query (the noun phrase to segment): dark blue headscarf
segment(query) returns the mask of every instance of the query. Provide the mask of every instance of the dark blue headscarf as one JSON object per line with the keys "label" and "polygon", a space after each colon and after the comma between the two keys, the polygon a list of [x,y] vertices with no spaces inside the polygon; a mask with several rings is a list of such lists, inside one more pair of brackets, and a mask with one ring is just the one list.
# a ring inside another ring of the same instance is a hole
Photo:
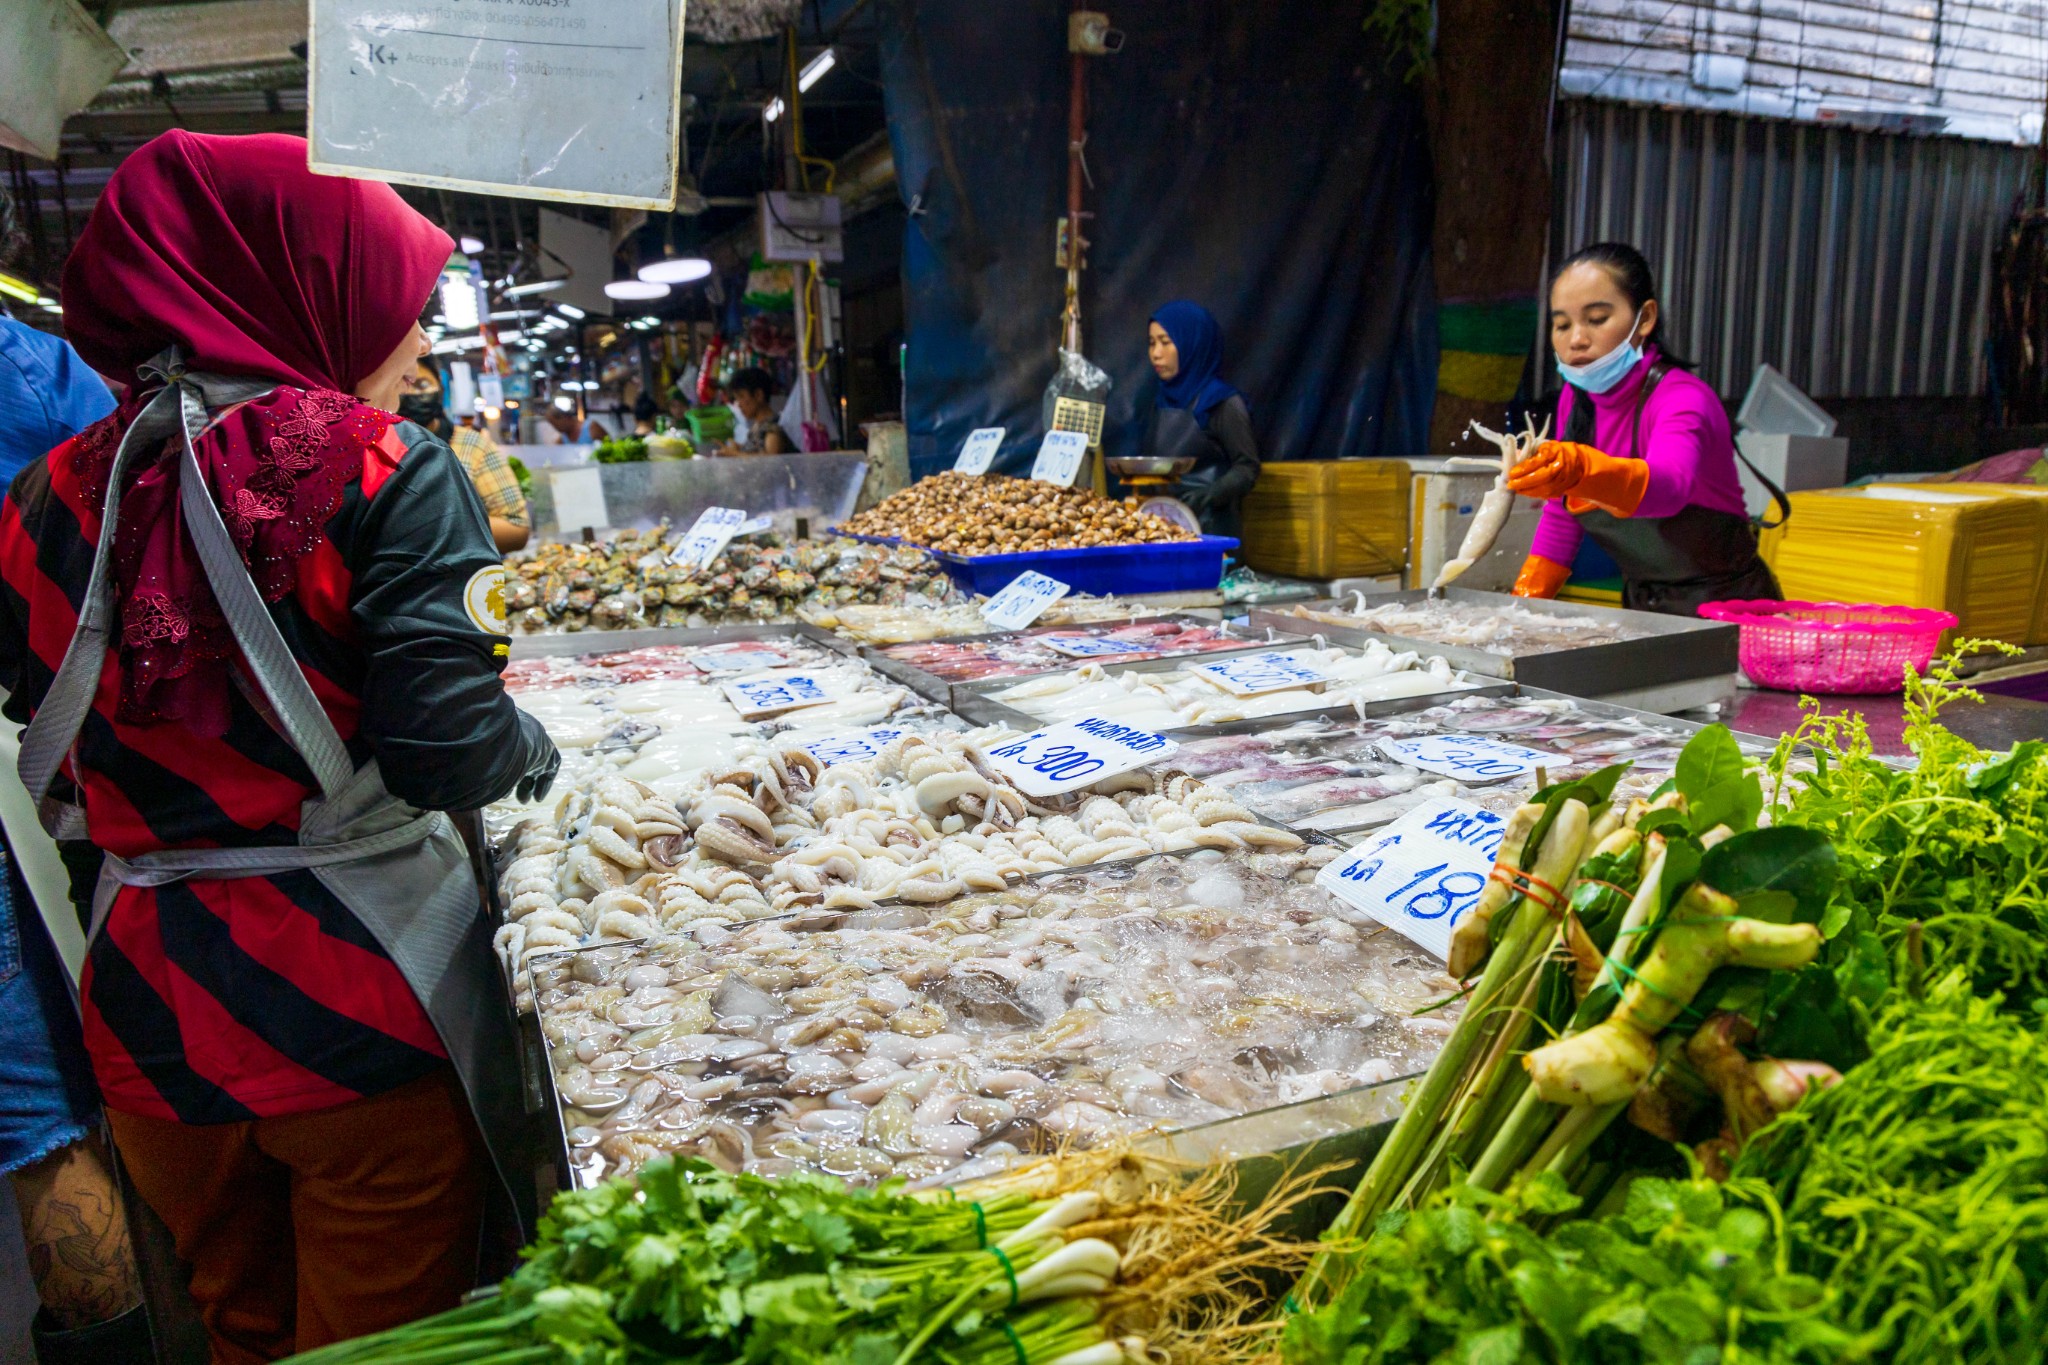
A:
{"label": "dark blue headscarf", "polygon": [[1187,410],[1205,430],[1212,410],[1230,397],[1241,396],[1238,390],[1220,378],[1221,352],[1220,327],[1211,313],[1199,304],[1183,300],[1167,303],[1154,312],[1150,320],[1159,324],[1176,346],[1180,368],[1172,380],[1159,381],[1156,399],[1157,407]]}

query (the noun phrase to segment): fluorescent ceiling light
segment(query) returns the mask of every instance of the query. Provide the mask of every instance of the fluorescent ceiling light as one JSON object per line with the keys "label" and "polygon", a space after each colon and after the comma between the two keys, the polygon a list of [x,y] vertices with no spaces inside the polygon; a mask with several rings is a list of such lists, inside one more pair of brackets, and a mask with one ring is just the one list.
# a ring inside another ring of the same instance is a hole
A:
{"label": "fluorescent ceiling light", "polygon": [[539,316],[539,309],[525,309],[523,310],[494,311],[489,315],[492,322],[515,320]]}
{"label": "fluorescent ceiling light", "polygon": [[777,95],[766,107],[763,112],[764,121],[771,123],[777,120],[785,110],[785,105],[783,99]]}
{"label": "fluorescent ceiling light", "polygon": [[560,382],[558,386],[564,390],[577,391],[582,391],[585,387],[583,382],[575,380],[565,380]]}
{"label": "fluorescent ceiling light", "polygon": [[24,303],[34,304],[39,302],[41,295],[40,291],[26,281],[7,273],[0,272],[0,293]]}
{"label": "fluorescent ceiling light", "polygon": [[666,257],[641,266],[637,276],[642,280],[672,284],[687,283],[705,278],[712,273],[712,264],[706,259],[689,257]]}
{"label": "fluorescent ceiling light", "polygon": [[441,284],[440,293],[445,324],[453,330],[470,330],[479,327],[480,321],[475,287],[466,276],[445,275]]}
{"label": "fluorescent ceiling light", "polygon": [[613,280],[603,286],[605,294],[609,297],[622,300],[651,300],[665,297],[671,292],[668,284],[641,280]]}
{"label": "fluorescent ceiling light", "polygon": [[485,249],[485,243],[475,236],[465,235],[459,238],[458,244],[463,253],[467,255],[476,255]]}
{"label": "fluorescent ceiling light", "polygon": [[452,338],[434,343],[431,348],[431,354],[448,354],[483,348],[484,342],[479,335]]}
{"label": "fluorescent ceiling light", "polygon": [[566,283],[566,277],[556,277],[510,286],[501,291],[506,297],[521,297],[560,290]]}
{"label": "fluorescent ceiling light", "polygon": [[835,51],[828,47],[803,67],[798,77],[798,91],[807,92],[832,69],[836,61]]}
{"label": "fluorescent ceiling light", "polygon": [[508,344],[521,341],[525,334],[521,330],[514,329],[499,332],[497,338],[500,343]]}
{"label": "fluorescent ceiling light", "polygon": [[574,410],[575,406],[574,400],[564,395],[554,398],[554,405],[559,411],[570,412]]}
{"label": "fluorescent ceiling light", "polygon": [[570,318],[580,320],[586,316],[585,311],[573,305],[564,303],[556,303],[555,307],[562,314]]}

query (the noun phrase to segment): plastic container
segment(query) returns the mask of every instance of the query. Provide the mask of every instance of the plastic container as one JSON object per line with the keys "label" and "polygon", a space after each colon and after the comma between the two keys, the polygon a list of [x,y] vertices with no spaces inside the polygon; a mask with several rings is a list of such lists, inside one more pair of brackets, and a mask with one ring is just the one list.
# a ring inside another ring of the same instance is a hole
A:
{"label": "plastic container", "polygon": [[1221,581],[1225,554],[1240,544],[1235,538],[1203,536],[1196,540],[1088,547],[970,557],[946,552],[934,552],[959,587],[988,596],[1002,589],[1023,572],[1036,571],[1068,584],[1074,593],[1113,595],[1214,590]]}
{"label": "plastic container", "polygon": [[1267,461],[1242,505],[1243,559],[1263,574],[1313,579],[1374,576],[1401,572],[1406,566],[1409,537],[1408,512],[1410,469],[1406,461],[1385,459]]}
{"label": "plastic container", "polygon": [[1756,433],[1824,438],[1833,437],[1838,427],[1838,420],[1821,408],[1770,364],[1758,365],[1736,419],[1739,427]]}
{"label": "plastic container", "polygon": [[1911,607],[1763,600],[1735,600],[1703,604],[1699,616],[1737,625],[1740,667],[1758,685],[1779,690],[1834,694],[1888,694],[1902,691],[1906,666],[1925,670],[1945,632],[1956,627],[1959,618],[1947,611]]}

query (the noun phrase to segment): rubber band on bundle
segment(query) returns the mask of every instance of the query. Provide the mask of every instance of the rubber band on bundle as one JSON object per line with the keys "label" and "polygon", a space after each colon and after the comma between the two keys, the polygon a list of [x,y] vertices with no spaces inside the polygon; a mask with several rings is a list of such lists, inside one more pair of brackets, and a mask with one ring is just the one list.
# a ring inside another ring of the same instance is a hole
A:
{"label": "rubber band on bundle", "polygon": [[1000,1317],[997,1321],[1002,1332],[1013,1348],[1017,1365],[1033,1365],[1023,1343],[1008,1320]]}
{"label": "rubber band on bundle", "polygon": [[1513,892],[1537,903],[1552,917],[1559,917],[1563,896],[1558,888],[1531,873],[1497,864],[1489,875],[1491,880],[1499,881]]}
{"label": "rubber band on bundle", "polygon": [[1001,1266],[1008,1281],[1010,1298],[1005,1310],[1016,1307],[1020,1299],[1020,1286],[1011,1260],[1000,1246],[992,1246],[987,1249],[988,1253],[996,1258]]}

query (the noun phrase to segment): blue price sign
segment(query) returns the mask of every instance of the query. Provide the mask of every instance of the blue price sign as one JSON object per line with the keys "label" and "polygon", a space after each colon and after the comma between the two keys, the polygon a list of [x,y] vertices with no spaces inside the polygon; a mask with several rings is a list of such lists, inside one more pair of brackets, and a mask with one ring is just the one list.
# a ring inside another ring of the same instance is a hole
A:
{"label": "blue price sign", "polygon": [[1524,776],[1546,766],[1558,766],[1568,761],[1564,756],[1476,735],[1448,734],[1409,739],[1384,740],[1378,745],[1385,754],[1396,761],[1471,783],[1486,783]]}
{"label": "blue price sign", "polygon": [[1447,959],[1452,929],[1475,905],[1489,877],[1505,833],[1504,818],[1476,806],[1450,798],[1437,798],[1413,809],[1339,859],[1323,867],[1316,884],[1348,904],[1401,933],[1437,957]]}
{"label": "blue price sign", "polygon": [[1320,685],[1331,680],[1329,674],[1289,653],[1278,652],[1239,656],[1197,665],[1190,671],[1196,676],[1237,695],[1247,695]]}
{"label": "blue price sign", "polygon": [[1060,794],[1165,758],[1178,749],[1177,743],[1157,734],[1136,729],[1105,718],[1092,717],[1032,732],[988,750],[996,771],[1027,796],[1042,797]]}
{"label": "blue price sign", "polygon": [[873,727],[864,731],[835,736],[801,746],[825,767],[841,763],[870,761],[889,743],[907,733],[900,728],[886,727]]}
{"label": "blue price sign", "polygon": [[724,691],[744,720],[828,702],[832,699],[814,679],[800,675],[765,675],[760,677],[734,680],[723,685]]}

